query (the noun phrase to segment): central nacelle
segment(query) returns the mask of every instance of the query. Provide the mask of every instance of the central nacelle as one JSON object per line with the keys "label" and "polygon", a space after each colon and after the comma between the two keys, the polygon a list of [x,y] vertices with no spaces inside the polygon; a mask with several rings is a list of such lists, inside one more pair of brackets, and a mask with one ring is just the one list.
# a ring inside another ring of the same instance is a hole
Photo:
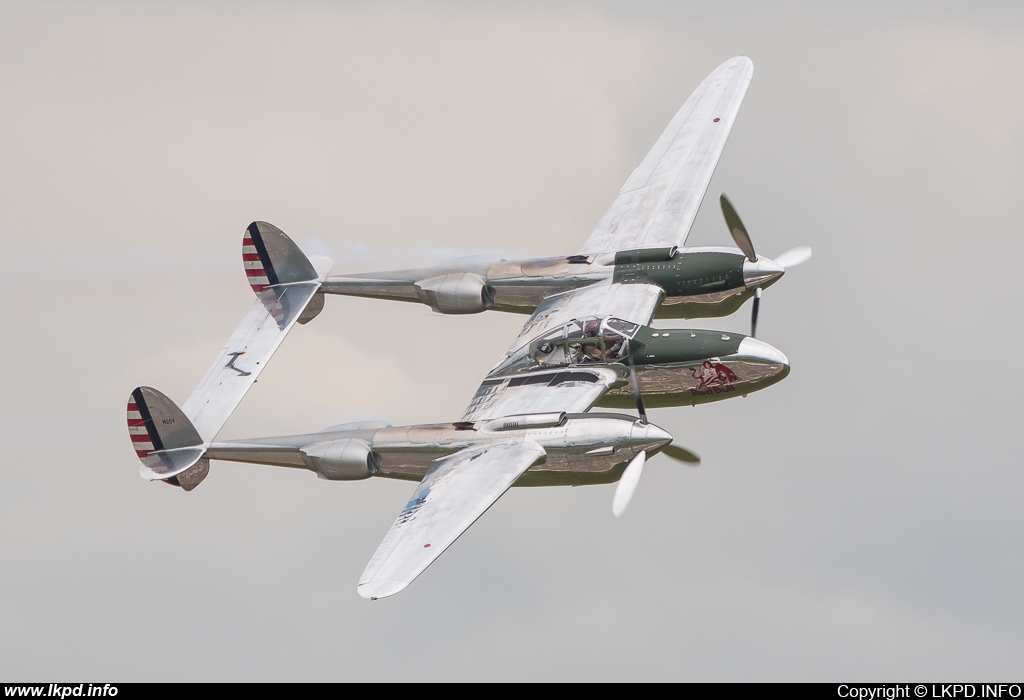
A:
{"label": "central nacelle", "polygon": [[741,334],[699,329],[656,329],[612,317],[576,319],[561,327],[552,329],[509,354],[491,373],[490,377],[509,377],[510,388],[514,382],[529,384],[552,377],[551,382],[557,383],[558,368],[600,366],[615,368],[621,379],[598,401],[598,405],[617,408],[629,408],[635,402],[627,375],[634,372],[641,392],[650,406],[694,405],[752,393],[782,380],[789,372],[789,361],[783,353],[764,342]]}

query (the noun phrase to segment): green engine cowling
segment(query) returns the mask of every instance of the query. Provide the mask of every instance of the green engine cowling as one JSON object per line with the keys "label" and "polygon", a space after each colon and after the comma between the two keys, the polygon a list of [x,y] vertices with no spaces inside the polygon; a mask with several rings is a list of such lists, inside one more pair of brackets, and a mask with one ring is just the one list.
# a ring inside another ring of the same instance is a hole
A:
{"label": "green engine cowling", "polygon": [[692,248],[681,252],[673,248],[622,251],[616,254],[613,282],[627,284],[652,284],[664,289],[666,297],[657,314],[663,318],[688,318],[717,317],[734,313],[753,293],[745,284],[744,271],[745,256],[739,251],[725,248]]}
{"label": "green engine cowling", "polygon": [[[784,379],[790,371],[789,362],[784,354],[767,343],[741,334],[695,329],[661,329],[641,327],[629,344],[630,354],[645,405],[651,408],[694,405],[741,396],[766,388]],[[629,383],[624,380],[617,383],[596,405],[613,408],[630,408],[635,402]]]}
{"label": "green engine cowling", "polygon": [[613,283],[641,283],[654,284],[665,290],[667,296],[687,296],[744,287],[743,263],[746,258],[742,253],[722,250],[693,250],[680,253],[674,249],[651,249],[616,253]]}

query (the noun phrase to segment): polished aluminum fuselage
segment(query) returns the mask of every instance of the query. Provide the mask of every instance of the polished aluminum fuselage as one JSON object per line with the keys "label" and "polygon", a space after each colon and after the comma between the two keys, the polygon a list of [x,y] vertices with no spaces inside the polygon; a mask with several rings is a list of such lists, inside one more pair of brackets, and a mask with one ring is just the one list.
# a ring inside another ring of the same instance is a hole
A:
{"label": "polished aluminum fuselage", "polygon": [[[426,295],[418,283],[447,275],[467,273],[477,276],[495,292],[491,310],[516,313],[531,313],[548,296],[599,283],[612,281],[622,274],[622,267],[614,264],[615,254],[542,258],[516,261],[482,262],[454,262],[426,268],[329,276],[322,283],[324,293],[423,303],[428,303]],[[745,280],[741,279],[726,287],[712,282],[704,289],[693,289],[684,294],[672,294],[670,286],[655,315],[659,318],[681,318],[719,317],[734,313],[753,293],[754,281],[765,287],[776,281],[750,277]],[[678,255],[695,257],[704,254],[729,254],[743,257],[738,250],[719,247],[702,247],[679,250]],[[629,281],[646,282],[646,278]]]}
{"label": "polished aluminum fuselage", "polygon": [[648,433],[660,429],[640,422],[632,416],[588,414],[566,420],[562,426],[515,430],[490,430],[485,424],[476,429],[459,429],[449,424],[380,429],[373,437],[372,446],[383,458],[378,476],[421,480],[434,460],[468,447],[520,437],[540,444],[548,454],[544,463],[533,466],[517,481],[516,486],[577,485],[617,482],[626,464],[640,450],[649,449],[653,439]]}
{"label": "polished aluminum fuselage", "polygon": [[507,428],[514,418],[480,422],[474,425],[436,424],[349,430],[329,430],[319,433],[238,441],[211,445],[207,456],[215,459],[311,469],[311,463],[302,448],[329,441],[353,438],[366,442],[380,458],[380,465],[374,477],[420,481],[437,460],[464,449],[513,440],[529,440],[543,447],[547,455],[542,463],[534,465],[516,482],[515,486],[572,486],[616,482],[628,462],[640,451],[656,452],[671,441],[671,435],[656,426],[626,415],[597,413],[569,416],[561,425],[539,428]]}
{"label": "polished aluminum fuselage", "polygon": [[521,261],[504,261],[489,263],[465,263],[443,264],[435,267],[327,277],[322,286],[325,293],[423,303],[424,297],[416,282],[445,275],[466,272],[478,275],[496,291],[492,310],[516,313],[531,313],[544,298],[552,294],[596,283],[611,278],[613,268],[609,265],[569,263],[564,257]]}

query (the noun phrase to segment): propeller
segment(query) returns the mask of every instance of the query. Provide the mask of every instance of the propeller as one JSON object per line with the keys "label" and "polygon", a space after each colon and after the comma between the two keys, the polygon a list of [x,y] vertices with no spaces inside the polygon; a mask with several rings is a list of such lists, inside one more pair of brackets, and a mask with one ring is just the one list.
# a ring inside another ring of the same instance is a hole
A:
{"label": "propeller", "polygon": [[[617,518],[622,516],[631,500],[639,483],[647,457],[647,451],[641,451],[630,461],[619,480],[613,499],[612,506],[613,515]],[[664,454],[691,467],[697,467],[700,463],[700,457],[691,451],[675,445],[667,445],[660,450]]]}
{"label": "propeller", "polygon": [[785,269],[789,269],[809,260],[812,256],[812,249],[808,246],[799,246],[781,254],[774,259],[776,263]]}
{"label": "propeller", "polygon": [[754,298],[752,306],[751,327],[750,337],[756,338],[756,331],[761,295],[762,291],[761,287],[756,287],[754,291]]}
{"label": "propeller", "polygon": [[733,239],[737,246],[751,262],[757,262],[757,256],[754,250],[750,237],[737,212],[725,194],[720,195],[720,201],[724,217]]}
{"label": "propeller", "polygon": [[[633,353],[628,351],[627,356],[631,385],[640,419],[643,424],[648,424],[647,417],[633,362]],[[696,453],[681,447],[670,444],[661,448],[661,452],[674,459],[690,466],[699,466],[701,459]]]}
{"label": "propeller", "polygon": [[662,453],[689,466],[695,467],[699,466],[701,459],[696,453],[676,445],[670,444],[662,448]]}
{"label": "propeller", "polygon": [[613,497],[612,508],[613,515],[618,518],[623,514],[631,499],[638,485],[646,459],[646,451],[641,451],[632,459],[622,474]]}
{"label": "propeller", "polygon": [[633,352],[627,349],[627,356],[629,368],[630,382],[640,419],[643,424],[647,424],[648,422],[646,413],[636,374],[633,358]]}
{"label": "propeller", "polygon": [[[612,512],[615,517],[621,517],[632,498],[639,483],[648,453],[644,450],[634,456],[623,472],[617,485],[612,504]],[[630,377],[630,382],[640,419],[643,424],[648,424],[647,418],[631,352],[627,354]],[[669,444],[663,447],[661,451],[670,457],[691,466],[698,466],[700,462],[700,457],[687,449]]]}
{"label": "propeller", "polygon": [[[619,480],[612,502],[612,512],[616,518],[621,517],[629,503],[638,485],[646,459],[646,450],[640,452],[630,461]],[[635,369],[633,358],[633,348],[627,346],[627,358],[631,388],[635,399],[640,421],[644,424],[648,423],[647,417]]]}
{"label": "propeller", "polygon": [[[783,253],[773,260],[762,259],[762,267],[757,268],[756,277],[760,282],[774,280],[788,269],[807,261],[811,258],[811,248],[807,246],[799,246]],[[758,263],[759,260],[745,226],[728,198],[722,193],[720,200],[722,211],[731,235],[736,245],[751,263]],[[759,283],[754,289],[754,298],[752,306],[751,327],[750,337],[755,337],[761,297],[762,288]],[[745,274],[747,273],[745,262]]]}

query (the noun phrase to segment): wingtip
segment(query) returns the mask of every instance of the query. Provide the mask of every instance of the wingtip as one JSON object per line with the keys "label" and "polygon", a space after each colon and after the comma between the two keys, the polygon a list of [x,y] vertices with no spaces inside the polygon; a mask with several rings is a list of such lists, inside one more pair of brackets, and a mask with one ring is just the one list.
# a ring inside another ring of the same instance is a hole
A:
{"label": "wingtip", "polygon": [[729,77],[750,79],[753,74],[753,62],[749,57],[741,55],[732,58],[724,62],[712,73],[715,75],[726,75]]}
{"label": "wingtip", "polygon": [[386,580],[380,581],[371,581],[364,583],[360,583],[357,587],[357,591],[360,596],[367,599],[374,600],[394,595],[403,590],[410,584],[406,581]]}

